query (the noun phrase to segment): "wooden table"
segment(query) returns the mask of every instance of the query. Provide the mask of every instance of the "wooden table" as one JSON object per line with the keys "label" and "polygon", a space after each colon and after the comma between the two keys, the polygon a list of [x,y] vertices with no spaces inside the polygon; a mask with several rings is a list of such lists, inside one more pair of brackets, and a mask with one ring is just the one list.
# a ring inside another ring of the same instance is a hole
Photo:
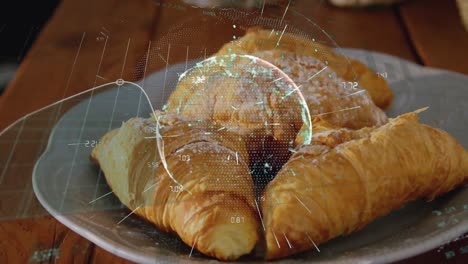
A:
{"label": "wooden table", "polygon": [[[166,35],[177,21],[185,18],[176,9],[184,4],[177,1],[123,0],[63,0],[27,55],[16,76],[0,99],[0,129],[4,128],[25,114],[94,86],[120,78],[127,80],[136,80],[165,66],[164,58],[145,64],[147,51],[165,39]],[[412,0],[398,6],[383,8],[348,10],[335,8],[322,1],[296,0],[294,5],[306,15],[311,17],[334,38],[340,46],[380,51],[422,64],[468,74],[468,35],[462,26],[453,0]],[[129,263],[96,246],[64,226],[50,216],[35,218],[0,220],[0,263],[24,263],[28,262],[59,263]],[[460,247],[468,245],[466,238],[405,261],[405,263],[439,263],[445,261],[451,263],[462,262],[468,255],[460,252]],[[211,51],[223,44],[213,35],[199,36],[193,39],[201,47],[205,46]],[[8,197],[0,197],[0,210],[8,209]],[[171,57],[170,64],[185,59],[184,55]],[[267,6],[264,12],[283,12]],[[30,171],[25,170],[23,180],[31,176]],[[34,196],[29,194],[33,204],[38,206]],[[42,147],[47,137],[42,136]],[[449,258],[452,250],[456,256]]]}

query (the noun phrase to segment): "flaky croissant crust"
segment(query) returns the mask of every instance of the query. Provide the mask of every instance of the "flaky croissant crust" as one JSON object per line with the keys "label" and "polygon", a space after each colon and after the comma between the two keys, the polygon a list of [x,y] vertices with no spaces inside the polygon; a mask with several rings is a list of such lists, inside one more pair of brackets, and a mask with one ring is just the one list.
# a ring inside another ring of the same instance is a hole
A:
{"label": "flaky croissant crust", "polygon": [[[159,124],[153,120],[134,118],[124,123],[120,129],[114,130],[105,135],[92,153],[92,158],[98,162],[110,186],[115,194],[131,211],[156,225],[159,229],[176,234],[188,245],[207,255],[223,260],[233,260],[252,251],[258,239],[258,220],[254,202],[253,185],[248,166],[248,157],[245,146],[236,134],[226,131],[215,133],[220,127],[209,122],[200,122],[196,120],[173,120],[164,115]],[[163,149],[157,147],[155,136],[164,139]],[[159,125],[160,129],[158,133],[154,133],[154,129]],[[183,159],[179,157],[190,157],[191,160]],[[232,222],[233,218],[243,220]]]}
{"label": "flaky croissant crust", "polygon": [[344,129],[324,131],[314,136],[312,145],[302,146],[285,165],[275,178],[265,189],[265,200],[262,204],[262,211],[266,229],[267,259],[275,259],[306,250],[340,235],[348,234],[361,228],[378,217],[384,215],[401,206],[406,202],[423,196],[430,200],[468,181],[468,154],[455,139],[445,132],[420,123],[416,113],[409,113],[393,119],[387,124],[379,128],[367,128],[355,131]]}

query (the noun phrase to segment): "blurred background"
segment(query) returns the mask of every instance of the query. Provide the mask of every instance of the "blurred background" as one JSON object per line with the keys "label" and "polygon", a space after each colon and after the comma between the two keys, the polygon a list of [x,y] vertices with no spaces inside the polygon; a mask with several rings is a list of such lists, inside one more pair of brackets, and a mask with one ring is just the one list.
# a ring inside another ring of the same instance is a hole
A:
{"label": "blurred background", "polygon": [[60,0],[52,0],[34,1],[21,0],[17,1],[2,1],[0,12],[0,95],[6,87],[13,76],[17,68],[30,48],[37,36],[48,20],[52,15]]}
{"label": "blurred background", "polygon": [[[459,38],[460,43],[454,43],[457,48],[467,44],[467,37],[461,34],[463,20],[468,28],[468,0],[462,0],[321,0],[301,1],[295,0],[291,2],[307,2],[306,8],[318,10],[322,7],[326,9],[325,16],[329,16],[326,22],[331,24],[338,23],[342,20],[348,21],[357,15],[359,20],[354,21],[362,24],[362,30],[377,30],[372,27],[366,28],[366,18],[369,23],[381,22],[383,26],[381,30],[385,31],[388,24],[396,23],[401,32],[402,41],[407,41],[415,60],[420,63],[425,50],[417,47],[419,41],[433,41],[437,44],[426,44],[441,53],[448,48],[447,44]],[[19,0],[17,1],[2,1],[0,12],[0,95],[6,89],[15,72],[36,39],[53,14],[55,10],[64,0],[45,0],[39,1]],[[147,0],[155,5],[159,3],[184,2],[188,4],[207,8],[220,7],[257,8],[277,4],[287,4],[289,0],[195,0],[171,1]],[[336,37],[339,45],[344,47],[351,46],[361,48],[366,48],[366,43],[360,46],[342,40],[341,32]],[[467,70],[463,70],[465,65],[456,66],[455,62],[447,67],[467,74]],[[336,26],[325,25],[323,17],[318,19],[321,25],[327,30],[332,30]],[[467,58],[466,50],[464,54],[459,54],[458,58]],[[343,8],[343,12],[332,6],[334,5]],[[450,55],[445,60],[454,60]],[[447,66],[436,62],[436,66]],[[443,41],[447,34],[451,37]],[[119,1],[128,4],[132,1]],[[354,38],[359,39],[360,35],[355,35]],[[375,37],[383,37],[380,33]]]}

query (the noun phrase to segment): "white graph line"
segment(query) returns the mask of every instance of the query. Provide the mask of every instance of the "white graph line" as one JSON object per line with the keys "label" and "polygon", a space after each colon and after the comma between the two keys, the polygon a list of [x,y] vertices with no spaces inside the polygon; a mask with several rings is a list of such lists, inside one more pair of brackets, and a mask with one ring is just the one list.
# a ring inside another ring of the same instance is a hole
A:
{"label": "white graph line", "polygon": [[112,193],[114,192],[112,191],[110,192],[109,192],[97,198],[92,200],[92,201],[89,202],[89,204],[93,203],[111,194]]}
{"label": "white graph line", "polygon": [[[298,11],[293,7],[292,6],[291,11],[305,19],[306,21],[310,23],[319,30],[326,36],[331,40],[333,46],[339,49],[341,49],[337,42],[333,39],[334,38],[323,29],[319,26],[315,22],[305,15]],[[345,60],[347,61],[348,65],[351,65],[350,60],[348,57],[344,56]],[[356,75],[356,73],[353,67],[351,67],[352,70],[354,74],[355,77]]]}
{"label": "white graph line", "polygon": [[289,0],[288,4],[282,17],[280,22],[280,26],[282,24],[286,14],[288,10],[291,3],[291,0]]}
{"label": "white graph line", "polygon": [[264,230],[265,232],[266,230],[263,220],[258,204],[256,200],[254,200],[256,205],[257,210],[262,224],[262,226]]}
{"label": "white graph line", "polygon": [[20,136],[23,130],[25,122],[25,120],[23,120],[23,123],[22,123],[18,132],[15,138],[15,140],[9,155],[1,174],[0,179],[0,183],[3,183],[4,177],[4,176],[6,173],[7,168],[8,168],[14,153]]}
{"label": "white graph line", "polygon": [[102,64],[103,59],[107,45],[108,39],[108,37],[106,37],[104,44],[102,54],[101,52],[100,62],[99,62],[96,76],[93,86],[96,86],[97,82],[98,77],[99,78],[104,79],[103,77],[99,75],[101,66]]}
{"label": "white graph line", "polygon": [[[308,82],[309,81],[318,75],[326,69],[329,67],[327,66],[326,66],[320,70],[307,79],[305,82]],[[302,84],[300,85],[298,86],[301,87],[304,85]]]}
{"label": "white graph line", "polygon": [[[76,159],[78,154],[78,151],[81,145],[76,145],[71,164],[69,172],[67,176],[67,178],[63,195],[63,199],[62,199],[60,207],[60,211],[62,211],[64,203],[66,199],[69,187],[72,174],[76,163]],[[82,125],[81,126],[78,138],[79,142],[81,142],[84,130],[87,120],[90,108],[94,93],[94,89],[93,91],[92,89],[90,98],[88,101]],[[117,89],[117,97],[118,95],[119,89],[118,91]]]}
{"label": "white graph line", "polygon": [[277,244],[278,248],[282,248],[281,247],[278,240],[276,235],[273,229],[270,231],[272,231],[272,235],[273,234]]}
{"label": "white graph line", "polygon": [[346,96],[346,97],[351,96],[365,92],[367,91],[365,90],[361,90],[347,95]]}
{"label": "white graph line", "polygon": [[[145,63],[144,71],[143,73],[143,77],[142,88],[144,89],[145,84],[146,80],[146,73],[148,64],[150,48],[151,46],[151,41],[149,41],[146,58]],[[141,101],[142,97],[142,93],[140,93],[138,105],[137,112],[137,117],[141,116],[140,115]]]}
{"label": "white graph line", "polygon": [[[69,100],[90,92],[94,92],[96,90],[109,85],[114,85],[117,83],[115,82],[109,82],[87,90],[80,92],[76,94],[60,100],[46,106],[38,109],[32,112],[27,114],[21,118],[17,120],[8,126],[0,132],[0,137],[4,134],[10,129],[19,123],[26,120],[28,118],[42,111],[51,107],[59,104],[67,100]],[[138,84],[133,82],[127,81],[123,81],[124,84],[128,84],[136,86],[144,95],[148,102],[150,102],[150,99],[148,95],[142,87]],[[155,115],[156,115],[153,107],[150,103],[149,105],[154,116]],[[48,144],[46,151],[50,148],[50,144]],[[179,185],[179,183],[173,179],[172,179],[175,183]],[[182,188],[186,190],[184,186]]]}
{"label": "white graph line", "polygon": [[357,109],[361,107],[362,106],[356,106],[348,108],[347,108],[334,111],[323,113],[315,115],[312,115],[315,117],[322,116],[324,115],[336,113],[345,111]]}
{"label": "white graph line", "polygon": [[22,57],[23,59],[24,53],[25,51],[28,43],[34,30],[34,27],[31,27],[28,34],[26,39],[20,52],[17,57],[17,61],[20,61]]}
{"label": "white graph line", "polygon": [[85,143],[70,143],[66,145],[70,146],[74,146],[83,144],[87,144]]}
{"label": "white graph line", "polygon": [[270,38],[274,31],[274,29],[272,29],[268,37],[268,40]]}
{"label": "white graph line", "polygon": [[306,235],[311,242],[314,246],[318,252],[320,252],[319,248],[317,246],[311,238],[307,232]]}
{"label": "white graph line", "polygon": [[[159,123],[161,116],[158,116],[157,120],[156,121],[156,138],[158,146],[158,150],[163,167],[167,173],[174,183],[175,183],[182,188],[181,189],[186,191],[191,195],[193,194],[188,190],[180,183],[174,178],[172,174],[169,170],[167,164],[164,153],[164,142],[159,132],[160,130],[160,123]],[[144,192],[148,190],[150,188],[147,188]]]}
{"label": "white graph line", "polygon": [[165,71],[164,76],[163,87],[162,96],[163,100],[165,98],[165,94],[166,84],[168,70],[169,62],[169,58],[171,46],[169,43],[168,46],[167,57]]}
{"label": "white graph line", "polygon": [[286,235],[285,235],[284,231],[282,231],[283,235],[285,238],[288,245],[291,250],[293,247]]}
{"label": "white graph line", "polygon": [[187,46],[186,53],[186,57],[185,68],[184,72],[186,72],[187,71],[188,63],[189,50],[189,46]]}
{"label": "white graph line", "polygon": [[301,204],[309,213],[312,213],[310,209],[295,195],[294,194],[295,197]]}
{"label": "white graph line", "polygon": [[286,29],[287,29],[288,25],[286,24],[281,34],[279,39],[278,40],[276,44],[276,46],[279,46],[280,45],[280,41],[281,41]]}
{"label": "white graph line", "polygon": [[125,54],[123,63],[121,72],[120,76],[121,80],[123,78],[123,74],[126,64],[128,52],[130,44],[130,40],[132,39],[129,38],[127,45]]}
{"label": "white graph line", "polygon": [[[80,146],[81,145],[76,145],[72,161],[69,172],[67,176],[67,179],[60,207],[60,211],[62,211],[65,200],[66,199],[70,183],[71,178],[76,162],[76,160]],[[85,126],[86,126],[87,119],[89,114],[89,110],[93,99],[94,93],[95,90],[92,90],[91,93],[86,109],[83,122],[81,127],[80,130],[78,138],[79,142],[81,142]],[[102,58],[104,53],[105,52],[106,42],[101,55]],[[119,89],[117,92],[117,97],[118,95]],[[99,74],[99,68],[97,74]],[[99,177],[101,175],[98,175],[98,179]]]}
{"label": "white graph line", "polygon": [[136,212],[142,205],[143,207],[143,204],[139,206],[132,211],[132,212],[127,215],[116,224],[118,225],[128,218],[130,216]]}
{"label": "white graph line", "polygon": [[[108,37],[106,36],[105,42],[103,48],[98,66],[98,67],[95,80],[93,86],[96,86],[97,82],[97,80],[100,76],[99,75],[102,63],[106,49],[108,41]],[[96,186],[94,192],[93,197],[96,197],[97,192],[98,188],[98,184],[102,176],[102,170],[99,170],[98,176],[96,182]],[[94,94],[94,92],[91,93],[91,99]],[[94,209],[94,205],[93,203],[93,207]]]}
{"label": "white graph line", "polygon": [[271,83],[276,82],[283,79],[285,77],[280,77],[276,79],[269,83]]}
{"label": "white graph line", "polygon": [[[79,56],[82,45],[85,38],[86,32],[84,32],[81,39],[78,49],[78,50],[75,56],[70,73],[67,80],[65,88],[63,93],[62,98],[65,98],[66,94],[68,91],[71,81],[72,76],[74,72],[75,67],[77,62],[78,56]],[[60,104],[58,108],[56,113],[55,120],[57,120],[61,110],[62,106],[62,104]],[[95,85],[96,84],[92,85],[95,86]]]}
{"label": "white graph line", "polygon": [[263,16],[264,8],[265,8],[265,4],[266,0],[263,0],[261,11],[261,16]]}
{"label": "white graph line", "polygon": [[[17,217],[18,219],[20,215],[23,217],[27,217],[28,210],[29,210],[31,205],[33,196],[35,197],[34,192],[28,192],[27,195],[23,195],[22,207],[18,207],[17,213]],[[41,155],[45,145],[47,145],[49,136],[47,133],[44,133],[42,137],[41,136],[40,146],[37,151],[35,155],[35,160],[37,160]],[[52,127],[55,121],[55,120],[54,116],[50,116],[47,123],[47,127]],[[27,185],[27,189],[31,188],[32,182],[28,182]],[[21,214],[18,212],[22,211],[22,213]]]}
{"label": "white graph line", "polygon": [[189,258],[191,258],[195,245],[197,240],[195,238],[195,240],[192,247],[191,246],[191,250],[189,254]]}
{"label": "white graph line", "polygon": [[107,131],[109,132],[111,130],[113,121],[114,121],[115,112],[119,95],[120,93],[120,85],[118,85],[117,90],[117,91],[114,101],[113,108],[111,114],[110,120]]}

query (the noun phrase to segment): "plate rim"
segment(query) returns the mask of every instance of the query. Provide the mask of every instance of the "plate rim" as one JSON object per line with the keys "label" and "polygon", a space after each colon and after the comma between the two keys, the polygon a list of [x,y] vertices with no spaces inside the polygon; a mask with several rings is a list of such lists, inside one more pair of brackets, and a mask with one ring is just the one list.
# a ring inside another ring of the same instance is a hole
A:
{"label": "plate rim", "polygon": [[[36,162],[33,169],[32,176],[32,185],[34,193],[43,207],[57,220],[71,230],[100,247],[113,254],[128,260],[140,263],[150,263],[170,261],[174,261],[173,257],[162,255],[156,259],[152,256],[132,250],[120,250],[122,246],[117,249],[113,246],[111,241],[95,234],[86,227],[78,225],[77,221],[82,222],[79,218],[73,215],[69,216],[59,213],[49,205],[41,192],[37,182],[37,172],[38,168],[50,151],[57,127],[67,113],[78,105],[78,103],[67,111],[54,126],[49,136],[46,148]],[[415,256],[435,248],[467,232],[468,232],[468,225],[462,225],[467,221],[460,221],[460,222],[444,230],[443,233],[425,240],[420,243],[414,243],[413,246],[401,246],[396,250],[377,255],[372,255],[354,256],[345,262],[380,263],[386,263],[401,260]],[[410,66],[418,69],[422,68],[433,73],[445,73],[456,74],[466,78],[467,75],[460,73],[447,70],[423,66],[412,62],[402,58],[376,51],[351,48],[339,48],[339,51],[345,55],[350,52],[360,52],[363,54],[374,54],[378,56],[390,58],[395,61],[405,62]],[[281,261],[285,261],[289,263],[303,263],[293,259],[282,259]],[[21,118],[5,129],[7,129],[24,118]],[[179,64],[185,64],[185,62],[171,65],[174,67]],[[214,259],[208,259],[206,260],[218,261]],[[198,262],[194,258],[192,262]],[[324,263],[329,263],[326,259]],[[319,263],[324,262],[319,260]],[[332,260],[331,262],[337,262]],[[156,74],[157,72],[151,73]]]}

